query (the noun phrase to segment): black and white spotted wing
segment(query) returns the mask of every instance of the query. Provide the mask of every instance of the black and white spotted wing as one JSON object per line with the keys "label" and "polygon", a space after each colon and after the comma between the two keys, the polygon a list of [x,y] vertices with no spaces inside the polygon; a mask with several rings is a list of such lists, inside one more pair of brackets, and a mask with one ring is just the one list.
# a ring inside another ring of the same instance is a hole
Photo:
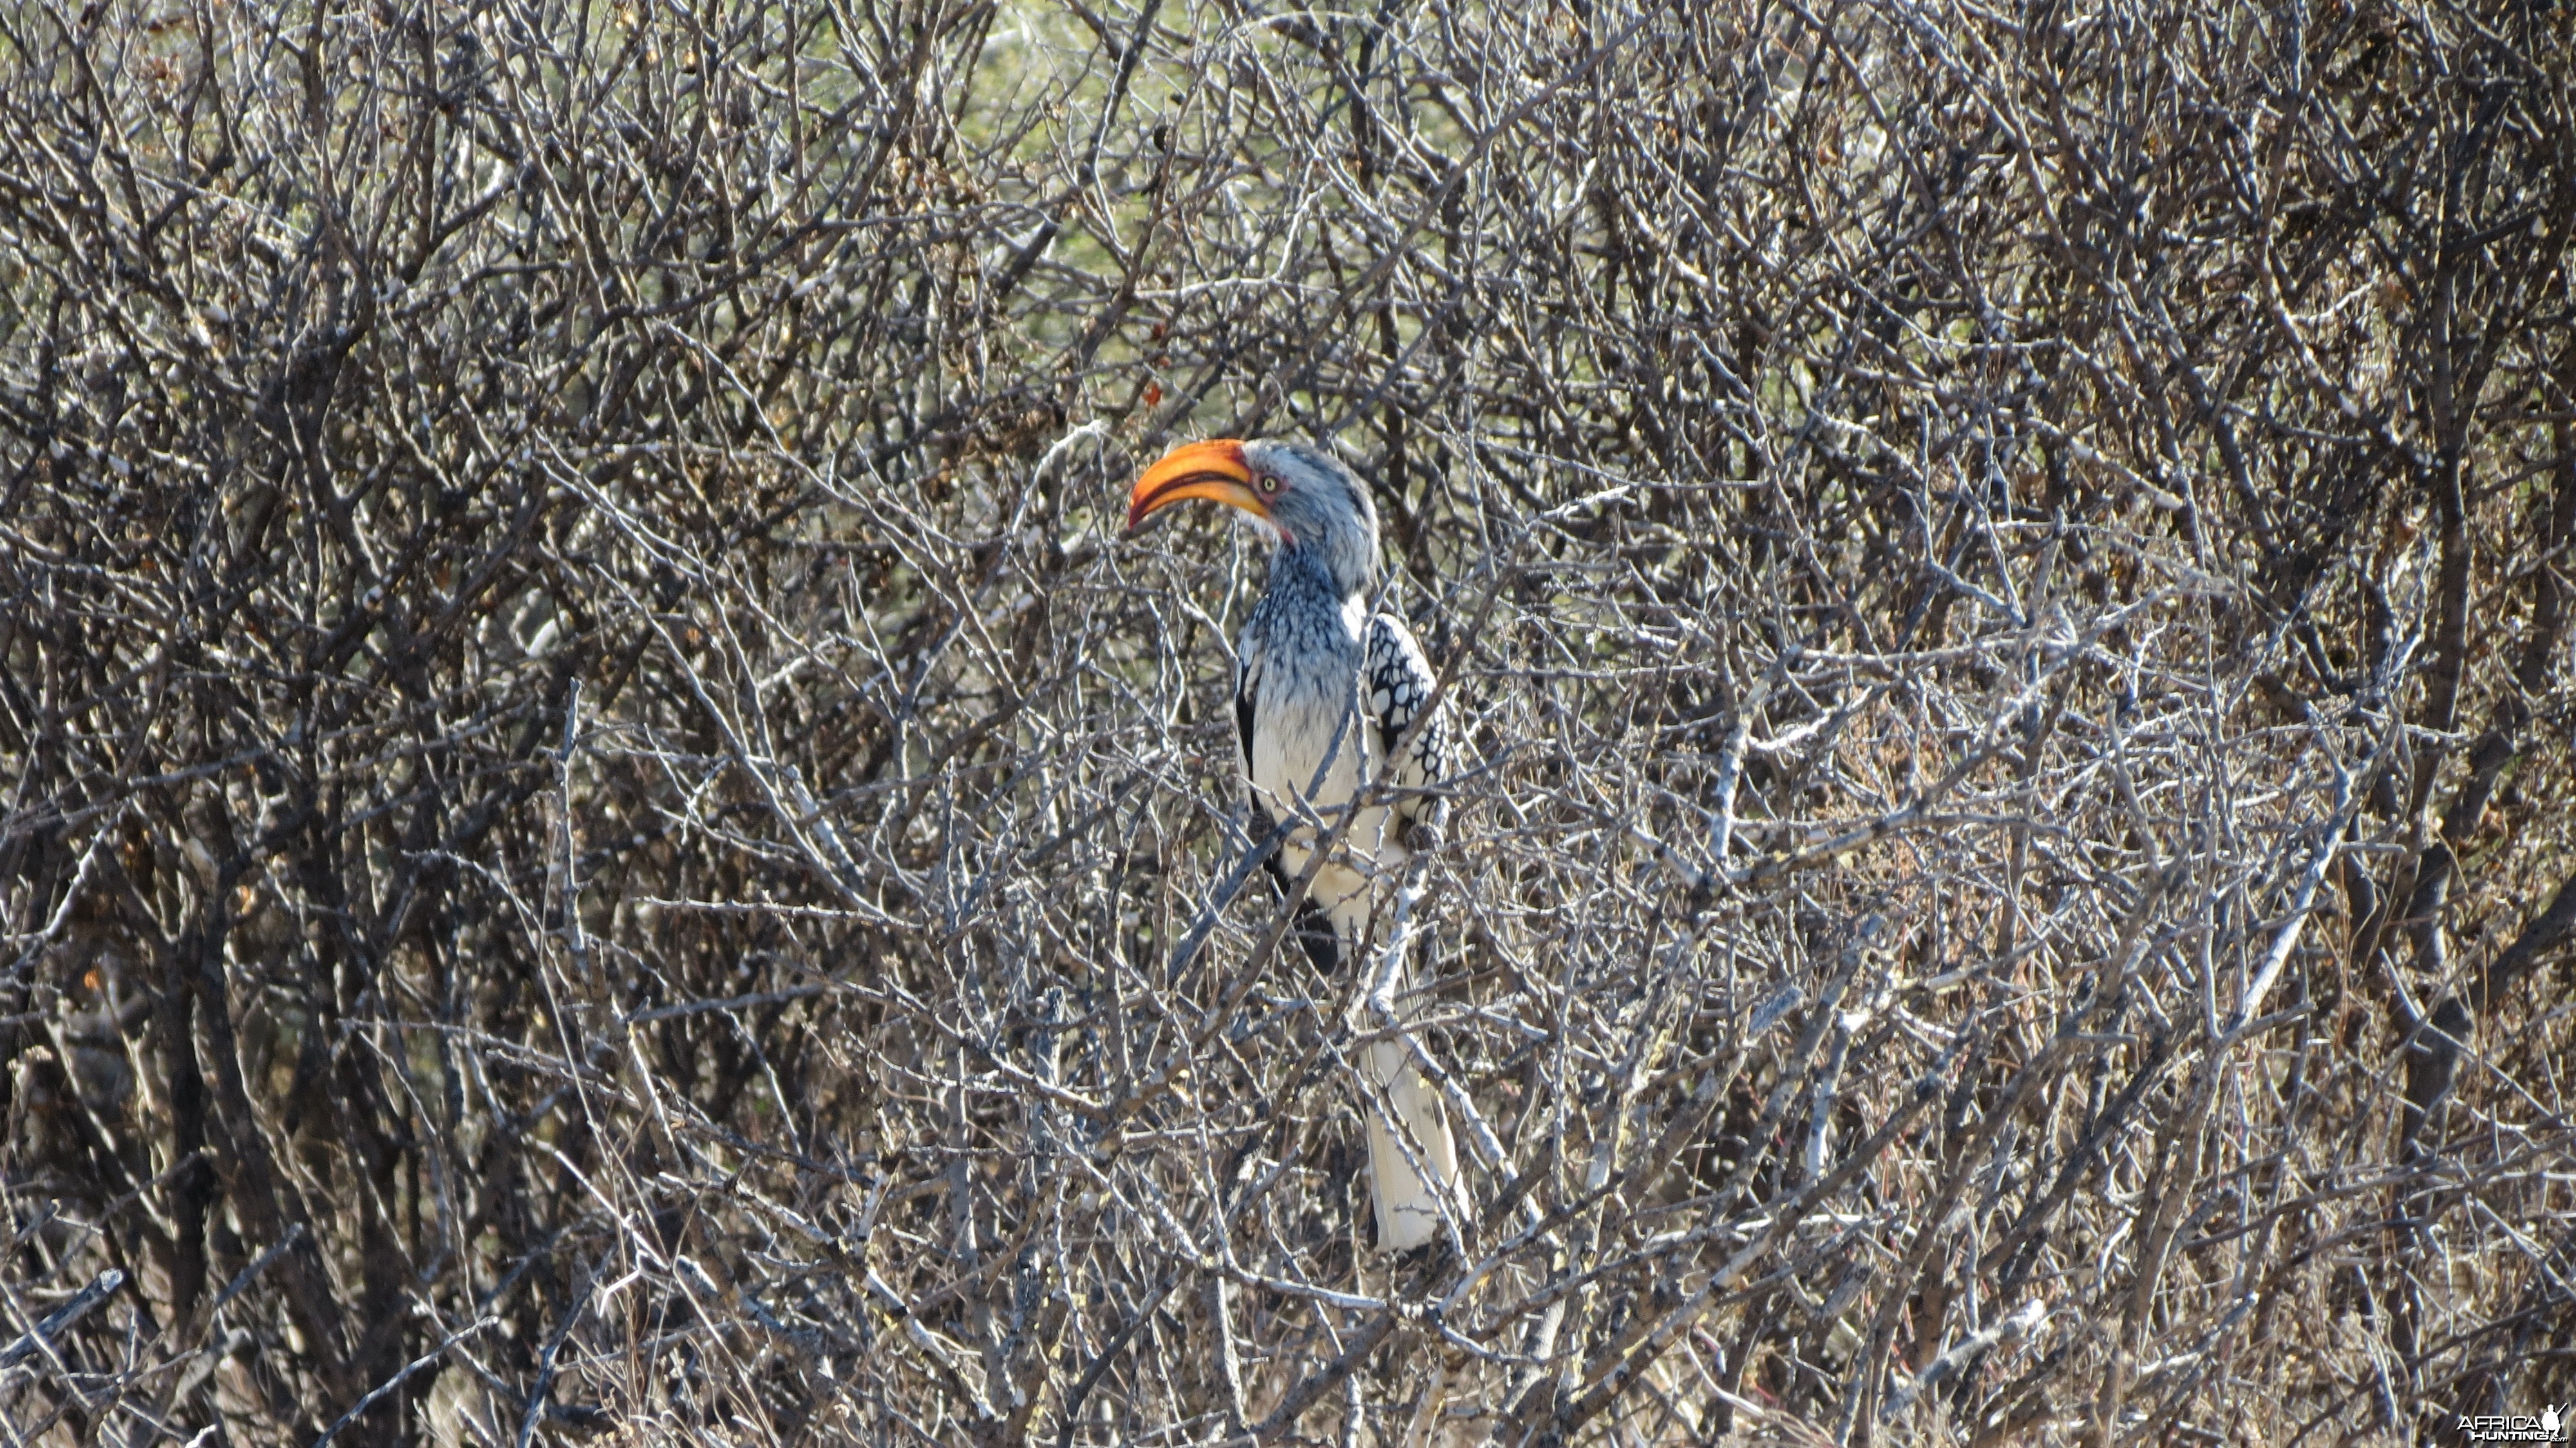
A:
{"label": "black and white spotted wing", "polygon": [[[1417,714],[1429,703],[1438,678],[1404,622],[1397,615],[1381,612],[1372,617],[1366,633],[1363,702],[1376,732],[1377,757],[1384,758],[1401,740]],[[1415,737],[1408,755],[1397,763],[1392,782],[1405,790],[1419,790],[1440,780],[1447,773],[1448,741],[1447,720],[1436,713]],[[1425,801],[1417,794],[1402,801],[1397,810],[1407,820],[1416,815]]]}

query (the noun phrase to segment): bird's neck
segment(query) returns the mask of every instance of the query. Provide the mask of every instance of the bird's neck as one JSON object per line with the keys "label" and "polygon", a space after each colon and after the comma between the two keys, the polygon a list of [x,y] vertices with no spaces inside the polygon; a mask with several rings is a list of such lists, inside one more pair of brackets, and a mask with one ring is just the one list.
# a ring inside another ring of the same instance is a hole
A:
{"label": "bird's neck", "polygon": [[1374,582],[1374,560],[1364,548],[1347,546],[1333,547],[1329,538],[1281,542],[1273,557],[1273,586],[1325,593],[1337,604],[1365,598]]}

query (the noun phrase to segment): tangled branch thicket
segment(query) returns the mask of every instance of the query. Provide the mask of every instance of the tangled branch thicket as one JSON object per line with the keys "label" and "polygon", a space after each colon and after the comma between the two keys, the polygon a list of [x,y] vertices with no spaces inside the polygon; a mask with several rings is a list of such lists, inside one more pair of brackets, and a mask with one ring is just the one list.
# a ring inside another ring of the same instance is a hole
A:
{"label": "tangled branch thicket", "polygon": [[[371,4],[31,0],[0,8],[0,1101],[0,1417],[9,1443],[1021,1443],[2317,1442],[2451,1436],[2455,1418],[2576,1399],[2570,539],[2576,536],[2576,38],[2548,3],[1448,0],[1335,12],[1210,0],[384,0]],[[1401,1018],[1286,949],[1276,892],[1247,888],[1227,650],[1263,570],[1256,540],[1192,520],[1121,538],[1125,482],[1179,436],[1328,439],[1374,479],[1398,608],[1424,637],[1467,741],[1416,907],[1438,978]],[[1391,1029],[1418,1043],[1461,1133],[1473,1211],[1432,1251],[1389,1260],[1369,1241],[1354,1047]]]}

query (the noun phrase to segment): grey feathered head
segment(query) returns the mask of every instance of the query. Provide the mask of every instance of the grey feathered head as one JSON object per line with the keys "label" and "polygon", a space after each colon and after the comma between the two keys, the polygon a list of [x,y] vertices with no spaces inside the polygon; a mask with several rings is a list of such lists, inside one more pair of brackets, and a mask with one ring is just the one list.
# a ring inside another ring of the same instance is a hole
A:
{"label": "grey feathered head", "polygon": [[1375,581],[1377,566],[1377,519],[1368,491],[1353,471],[1327,451],[1302,443],[1276,439],[1243,441],[1224,439],[1187,444],[1172,451],[1142,474],[1131,492],[1130,531],[1160,507],[1196,497],[1233,506],[1255,519],[1284,550],[1295,550],[1323,568],[1344,598],[1365,592]]}

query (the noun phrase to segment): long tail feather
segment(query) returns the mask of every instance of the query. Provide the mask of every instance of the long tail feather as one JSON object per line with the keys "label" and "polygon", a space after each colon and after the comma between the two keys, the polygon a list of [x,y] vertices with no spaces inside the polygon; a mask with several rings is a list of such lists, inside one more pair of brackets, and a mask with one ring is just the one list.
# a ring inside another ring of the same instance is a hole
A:
{"label": "long tail feather", "polygon": [[[1411,1051],[1403,1041],[1376,1041],[1361,1048],[1358,1065],[1369,1087],[1366,1128],[1369,1176],[1380,1250],[1400,1251],[1428,1244],[1440,1234],[1443,1214],[1459,1211],[1459,1176],[1456,1147],[1441,1099],[1413,1062]],[[1336,903],[1331,912],[1347,956],[1356,953],[1356,942],[1366,938],[1367,900],[1363,892]],[[1413,963],[1407,962],[1405,987],[1413,985]]]}
{"label": "long tail feather", "polygon": [[1412,1063],[1408,1049],[1400,1042],[1375,1042],[1363,1049],[1361,1068],[1385,1095],[1392,1113],[1372,1105],[1366,1128],[1372,1191],[1381,1249],[1399,1251],[1429,1243],[1439,1234],[1443,1212],[1457,1210],[1457,1165],[1455,1145],[1439,1098]]}

